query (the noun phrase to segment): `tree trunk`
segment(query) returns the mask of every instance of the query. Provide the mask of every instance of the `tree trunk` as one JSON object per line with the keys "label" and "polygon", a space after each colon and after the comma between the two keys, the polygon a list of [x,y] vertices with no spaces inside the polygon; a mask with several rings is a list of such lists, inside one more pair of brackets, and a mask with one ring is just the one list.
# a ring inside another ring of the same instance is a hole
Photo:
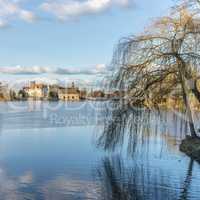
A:
{"label": "tree trunk", "polygon": [[199,102],[200,104],[200,93],[197,86],[197,80],[198,79],[194,80],[193,87],[191,89],[196,98]]}
{"label": "tree trunk", "polygon": [[184,103],[186,107],[186,112],[190,129],[191,135],[191,136],[195,138],[196,137],[198,137],[196,133],[193,119],[192,112],[190,107],[189,98],[189,90],[186,84],[185,71],[185,67],[186,67],[184,62],[181,61],[180,67],[179,68],[179,72],[181,83],[182,90],[183,94],[183,97]]}
{"label": "tree trunk", "polygon": [[191,110],[188,98],[188,95],[184,88],[182,86],[183,93],[183,97],[186,108],[186,113],[188,118],[191,135],[193,137],[197,137],[196,131],[195,130],[194,123]]}

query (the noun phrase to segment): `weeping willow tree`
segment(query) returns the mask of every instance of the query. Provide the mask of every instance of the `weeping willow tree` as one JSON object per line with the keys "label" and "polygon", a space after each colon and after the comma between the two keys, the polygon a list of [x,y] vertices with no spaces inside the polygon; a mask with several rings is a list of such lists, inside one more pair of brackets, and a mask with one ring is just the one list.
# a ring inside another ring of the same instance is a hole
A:
{"label": "weeping willow tree", "polygon": [[153,23],[145,33],[135,36],[131,36],[127,38],[123,38],[119,43],[114,54],[113,63],[116,68],[116,72],[112,78],[111,87],[126,90],[131,103],[134,104],[144,104],[148,101],[156,105],[162,100],[178,89],[181,89],[181,96],[183,100],[192,137],[197,137],[192,114],[189,97],[191,92],[200,100],[200,96],[197,87],[195,87],[198,79],[200,59],[200,18],[196,13],[184,8],[179,8],[170,15],[172,16],[163,17]]}
{"label": "weeping willow tree", "polygon": [[180,7],[184,6],[188,8],[192,8],[194,10],[195,9],[199,9],[200,7],[200,0],[180,0],[182,1],[178,1],[182,3],[177,6],[182,6]]}

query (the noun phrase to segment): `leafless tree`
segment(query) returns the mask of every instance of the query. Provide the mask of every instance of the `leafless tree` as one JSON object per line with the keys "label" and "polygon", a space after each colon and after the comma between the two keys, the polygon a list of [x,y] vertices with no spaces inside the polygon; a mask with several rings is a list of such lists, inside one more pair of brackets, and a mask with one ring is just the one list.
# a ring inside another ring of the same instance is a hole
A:
{"label": "leafless tree", "polygon": [[184,6],[189,7],[187,6],[191,7],[195,8],[193,7],[197,8],[200,8],[199,5],[200,7],[200,0],[181,0],[180,3],[181,1],[181,6]]}
{"label": "leafless tree", "polygon": [[196,12],[193,12],[184,8],[177,8],[175,12],[173,9],[171,16],[163,17],[155,21],[144,33],[137,36],[132,36],[122,39],[119,43],[114,54],[113,61],[114,66],[117,67],[116,72],[112,78],[111,86],[127,90],[127,97],[131,97],[131,102],[136,103],[140,102],[141,104],[148,100],[157,104],[159,99],[162,99],[178,88],[181,89],[182,96],[186,110],[190,129],[192,137],[197,137],[193,121],[193,118],[190,106],[189,95],[191,91],[200,100],[200,94],[196,87],[191,88],[197,81],[199,72],[200,56],[200,19]]}

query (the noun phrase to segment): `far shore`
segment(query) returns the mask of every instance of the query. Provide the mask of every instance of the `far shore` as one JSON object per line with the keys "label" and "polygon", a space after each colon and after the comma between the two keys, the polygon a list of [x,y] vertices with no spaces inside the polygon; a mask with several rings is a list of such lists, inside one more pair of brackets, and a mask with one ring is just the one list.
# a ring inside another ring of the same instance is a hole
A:
{"label": "far shore", "polygon": [[[120,98],[109,98],[101,97],[95,98],[93,97],[89,98],[91,97],[77,100],[69,100],[55,99],[41,98],[43,99],[35,98],[22,99],[4,100],[0,99],[0,103],[13,102],[58,102],[69,103],[88,102],[109,102],[112,100],[113,102],[117,102],[120,101]],[[184,108],[182,104],[181,103],[173,104],[163,104],[163,103],[155,107],[153,104],[144,104],[142,107],[149,109],[156,110],[162,110],[171,111],[184,112]],[[191,109],[195,112],[200,112],[200,107],[198,106],[191,106]],[[133,105],[133,107],[141,107],[141,105]]]}

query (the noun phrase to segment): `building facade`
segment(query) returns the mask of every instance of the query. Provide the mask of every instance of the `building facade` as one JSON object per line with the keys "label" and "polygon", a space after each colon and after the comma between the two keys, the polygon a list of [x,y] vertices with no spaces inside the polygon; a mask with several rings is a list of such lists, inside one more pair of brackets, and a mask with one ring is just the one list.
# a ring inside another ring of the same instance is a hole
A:
{"label": "building facade", "polygon": [[5,85],[0,82],[0,100],[10,100],[10,93],[8,87],[8,85]]}
{"label": "building facade", "polygon": [[39,84],[34,81],[32,82],[31,82],[29,87],[24,87],[23,89],[27,94],[29,98],[40,99],[46,98],[48,95],[48,88],[47,86],[43,84]]}
{"label": "building facade", "polygon": [[63,88],[59,90],[58,96],[60,100],[67,101],[79,101],[80,99],[80,91],[78,87],[75,87],[74,83],[72,83],[72,86],[67,88]]}

